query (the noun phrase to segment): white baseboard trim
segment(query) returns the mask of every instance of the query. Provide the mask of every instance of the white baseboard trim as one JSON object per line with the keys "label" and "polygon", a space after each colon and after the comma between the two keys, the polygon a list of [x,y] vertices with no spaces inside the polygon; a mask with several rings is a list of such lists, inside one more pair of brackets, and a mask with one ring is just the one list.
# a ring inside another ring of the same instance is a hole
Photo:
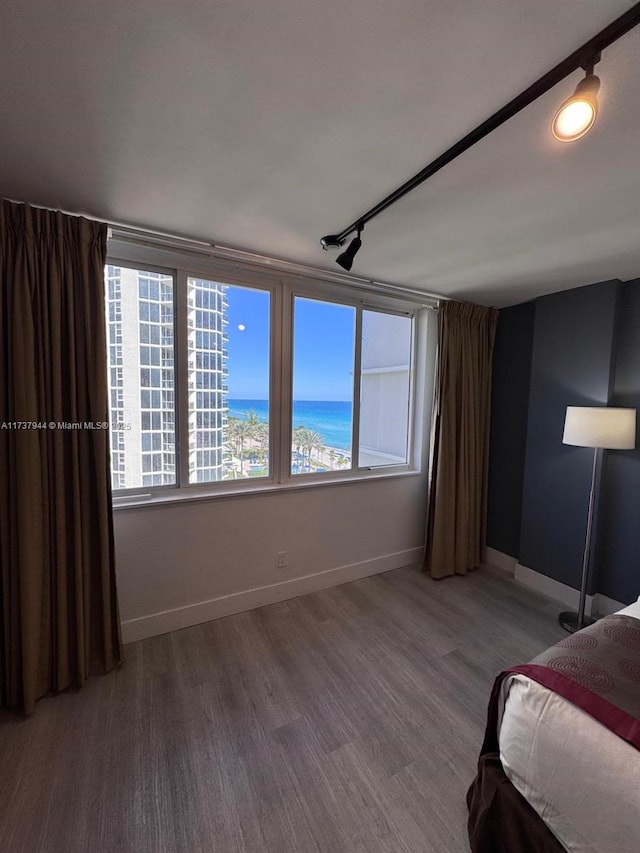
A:
{"label": "white baseboard trim", "polygon": [[[573,609],[578,609],[580,594],[578,590],[536,571],[517,563],[515,568],[514,579],[522,584],[543,594]],[[594,597],[588,595],[586,599],[585,612],[590,615]]]}
{"label": "white baseboard trim", "polygon": [[[579,605],[580,591],[516,562],[514,577],[515,580],[530,588],[535,590],[577,611]],[[585,605],[585,611],[587,615],[597,614],[601,616],[608,615],[621,609],[626,605],[597,592],[594,596],[587,595]]]}
{"label": "white baseboard trim", "polygon": [[124,643],[129,643],[267,605],[405,566],[422,561],[423,547],[419,547],[281,582],[214,598],[204,601],[124,621],[121,626]]}
{"label": "white baseboard trim", "polygon": [[625,607],[623,603],[619,602],[600,593],[597,593],[594,598],[593,612],[600,616],[604,616],[612,614]]}
{"label": "white baseboard trim", "polygon": [[498,550],[487,546],[484,550],[483,555],[483,562],[490,564],[507,572],[513,576],[517,562],[516,558]]}

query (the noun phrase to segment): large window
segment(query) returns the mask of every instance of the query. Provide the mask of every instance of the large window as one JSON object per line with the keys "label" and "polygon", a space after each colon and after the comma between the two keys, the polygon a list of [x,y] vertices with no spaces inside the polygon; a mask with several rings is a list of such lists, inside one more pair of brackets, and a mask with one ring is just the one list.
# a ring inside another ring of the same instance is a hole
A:
{"label": "large window", "polygon": [[269,338],[270,294],[264,291],[227,285],[204,279],[189,277],[187,283],[188,321],[189,452],[189,483],[199,483],[269,476]]}
{"label": "large window", "polygon": [[412,317],[377,310],[359,309],[354,306],[332,303],[306,297],[294,297],[294,316],[292,436],[291,475],[311,474],[332,471],[368,469],[385,466],[403,465],[408,462],[410,414],[410,380],[412,345]]}
{"label": "large window", "polygon": [[161,252],[144,262],[111,261],[105,271],[110,394],[112,487],[115,493],[132,496],[139,492],[196,494],[367,476],[376,471],[410,470],[414,318],[410,306],[394,309],[390,303],[364,306],[358,299],[342,297],[334,288],[326,299],[321,286],[258,276],[213,273],[197,275],[162,262],[168,258]]}

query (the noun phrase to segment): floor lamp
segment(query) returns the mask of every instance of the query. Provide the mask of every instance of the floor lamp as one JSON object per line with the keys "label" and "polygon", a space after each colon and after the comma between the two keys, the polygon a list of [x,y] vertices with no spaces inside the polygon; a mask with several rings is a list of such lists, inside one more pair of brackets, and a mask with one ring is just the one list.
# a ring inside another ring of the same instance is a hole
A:
{"label": "floor lamp", "polygon": [[586,533],[579,604],[578,612],[563,611],[559,617],[559,622],[565,630],[572,633],[596,621],[585,614],[586,593],[590,558],[597,462],[602,449],[631,449],[635,448],[636,428],[636,410],[625,408],[593,407],[581,407],[567,406],[563,440],[564,444],[582,447],[594,448],[593,463]]}

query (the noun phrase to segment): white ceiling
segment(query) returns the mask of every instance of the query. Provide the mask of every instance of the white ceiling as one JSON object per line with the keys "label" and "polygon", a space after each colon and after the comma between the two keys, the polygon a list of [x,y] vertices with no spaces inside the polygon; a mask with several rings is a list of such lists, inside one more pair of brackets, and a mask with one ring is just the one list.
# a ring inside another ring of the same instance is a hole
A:
{"label": "white ceiling", "polygon": [[[336,270],[334,253],[322,252],[318,238],[343,228],[632,5],[631,0],[377,0],[108,0],[57,0],[53,6],[30,0],[8,0],[0,56],[0,109],[3,119],[0,165],[0,196],[247,249],[267,255]],[[554,142],[548,129],[556,105],[571,93],[581,73],[575,74],[368,225],[352,274],[498,306],[512,304],[537,295],[607,279],[640,277],[640,26],[605,51],[596,71],[602,79],[600,117],[592,132],[573,146]]]}

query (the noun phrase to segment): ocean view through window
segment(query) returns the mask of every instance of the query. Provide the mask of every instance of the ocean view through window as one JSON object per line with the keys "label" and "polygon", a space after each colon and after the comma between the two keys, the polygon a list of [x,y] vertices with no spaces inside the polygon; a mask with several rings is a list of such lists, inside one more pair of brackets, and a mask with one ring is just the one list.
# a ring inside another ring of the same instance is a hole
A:
{"label": "ocean view through window", "polygon": [[[320,435],[325,454],[329,457],[329,463],[334,458],[335,466],[333,470],[345,470],[344,462],[341,467],[336,461],[340,458],[350,460],[352,436],[352,403],[347,401],[304,401],[293,401],[293,429],[306,429]],[[235,419],[239,421],[249,420],[254,414],[259,424],[266,422],[268,415],[268,401],[255,399],[229,399],[229,419]],[[292,466],[296,460],[292,452]]]}
{"label": "ocean view through window", "polygon": [[[352,468],[352,449],[355,339],[356,311],[355,307],[295,296],[294,305],[293,379],[291,475],[300,475]],[[330,441],[339,437],[338,443]]]}
{"label": "ocean view through window", "polygon": [[110,260],[105,270],[105,318],[107,326],[110,391],[112,489],[125,496],[148,491],[146,498],[176,492],[204,494],[309,482],[357,477],[384,467],[400,472],[409,470],[414,314],[349,300],[333,292],[328,299],[275,279],[251,282],[251,276],[195,274],[161,265],[161,252],[156,267],[151,256],[148,265]]}

